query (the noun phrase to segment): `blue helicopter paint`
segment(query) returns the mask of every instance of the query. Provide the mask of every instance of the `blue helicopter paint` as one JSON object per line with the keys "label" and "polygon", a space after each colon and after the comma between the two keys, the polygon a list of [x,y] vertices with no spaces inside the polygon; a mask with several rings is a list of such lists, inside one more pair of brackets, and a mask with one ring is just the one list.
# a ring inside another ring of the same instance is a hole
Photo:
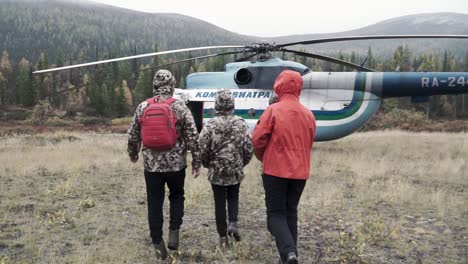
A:
{"label": "blue helicopter paint", "polygon": [[[201,115],[207,120],[214,114],[213,107],[213,101],[217,89],[224,88],[231,88],[236,101],[236,107],[235,114],[243,117],[252,129],[268,104],[268,100],[273,94],[272,87],[277,75],[286,68],[303,74],[304,86],[299,100],[314,113],[317,123],[316,141],[325,141],[341,138],[354,132],[367,122],[378,109],[383,98],[400,97],[424,97],[441,94],[453,94],[468,93],[468,73],[464,72],[453,73],[439,72],[402,73],[386,72],[312,72],[305,66],[299,63],[288,61],[283,61],[277,57],[262,61],[250,62],[238,62],[226,64],[224,72],[207,72],[195,73],[187,76],[186,83],[187,89],[177,91],[178,96],[190,102],[204,102],[204,109],[199,113],[193,113]],[[246,69],[251,74],[250,79],[243,83],[236,82],[236,74]]]}

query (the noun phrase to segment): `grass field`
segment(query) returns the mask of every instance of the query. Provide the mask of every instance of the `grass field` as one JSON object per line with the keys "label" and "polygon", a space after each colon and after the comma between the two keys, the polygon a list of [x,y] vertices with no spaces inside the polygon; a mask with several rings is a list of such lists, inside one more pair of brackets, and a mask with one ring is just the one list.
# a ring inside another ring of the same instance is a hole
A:
{"label": "grass field", "polygon": [[[394,131],[359,133],[337,141],[315,144],[312,158],[312,171],[300,204],[299,256],[301,263],[468,263],[468,134],[412,133]],[[126,155],[126,136],[121,134],[76,133],[52,133],[6,137],[0,137],[0,264],[15,263],[157,263],[149,240],[146,216],[146,201],[142,164],[130,164]],[[173,252],[167,263],[276,263],[277,255],[274,243],[266,228],[263,188],[260,179],[260,163],[254,159],[246,168],[246,180],[241,184],[240,225],[243,240],[226,253],[216,248],[218,238],[215,229],[212,192],[205,174],[197,179],[187,176],[185,213],[180,252]]]}

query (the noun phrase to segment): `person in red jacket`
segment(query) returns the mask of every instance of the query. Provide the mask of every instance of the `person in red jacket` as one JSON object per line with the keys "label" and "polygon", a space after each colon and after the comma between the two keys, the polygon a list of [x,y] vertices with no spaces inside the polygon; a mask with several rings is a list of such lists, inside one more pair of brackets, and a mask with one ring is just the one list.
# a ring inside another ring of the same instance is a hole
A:
{"label": "person in red jacket", "polygon": [[254,129],[252,137],[255,154],[263,164],[262,178],[265,191],[265,199],[267,211],[267,223],[268,229],[275,239],[282,263],[298,263],[297,254],[297,207],[302,193],[310,173],[310,156],[316,129],[316,123],[313,113],[299,102],[299,97],[303,84],[302,76],[298,73],[290,70],[285,70],[275,79],[274,90],[278,97],[279,101],[269,106],[261,116]]}

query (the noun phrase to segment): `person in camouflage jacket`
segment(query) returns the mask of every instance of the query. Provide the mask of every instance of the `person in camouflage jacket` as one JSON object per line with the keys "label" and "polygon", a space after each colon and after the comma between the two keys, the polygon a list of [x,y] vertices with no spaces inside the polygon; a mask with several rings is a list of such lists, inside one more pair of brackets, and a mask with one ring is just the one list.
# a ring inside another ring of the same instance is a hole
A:
{"label": "person in camouflage jacket", "polygon": [[[184,102],[177,100],[171,104],[176,120],[177,142],[169,151],[156,151],[146,148],[144,145],[140,148],[143,155],[144,172],[147,191],[148,211],[148,219],[151,237],[156,249],[158,249],[163,259],[167,256],[164,240],[162,239],[163,215],[163,206],[165,187],[167,183],[170,193],[169,197],[170,203],[170,214],[169,237],[168,247],[171,249],[178,249],[179,229],[181,225],[184,212],[184,186],[187,150],[191,150],[192,158],[192,174],[196,177],[199,173],[201,165],[200,155],[200,151],[198,143],[198,132],[192,114]],[[128,154],[132,163],[138,160],[139,147],[142,143],[140,135],[140,119],[148,103],[145,101],[138,105],[128,132]],[[158,96],[163,101],[173,96],[176,80],[168,70],[160,70],[155,73],[153,84],[153,93],[155,97]]]}
{"label": "person in camouflage jacket", "polygon": [[[216,116],[207,122],[204,126],[200,134],[199,140],[201,152],[202,165],[208,169],[208,180],[211,182],[215,201],[215,211],[217,230],[220,236],[220,243],[224,246],[228,246],[227,234],[234,236],[235,240],[240,240],[237,224],[238,216],[239,186],[244,176],[243,168],[248,164],[252,157],[253,153],[253,148],[248,126],[245,120],[233,114],[234,108],[234,99],[229,89],[218,90],[215,99],[215,110]],[[226,199],[228,205],[229,225],[226,224]]]}

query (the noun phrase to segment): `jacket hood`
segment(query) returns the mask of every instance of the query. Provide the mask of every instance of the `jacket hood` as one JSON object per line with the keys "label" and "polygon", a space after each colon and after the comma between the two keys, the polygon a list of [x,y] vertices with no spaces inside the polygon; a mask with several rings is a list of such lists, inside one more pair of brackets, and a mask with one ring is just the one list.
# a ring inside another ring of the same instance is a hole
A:
{"label": "jacket hood", "polygon": [[274,90],[276,94],[277,94],[280,101],[285,95],[289,94],[294,96],[298,98],[301,92],[301,90],[303,86],[303,80],[300,74],[297,72],[289,70],[284,70],[276,79],[274,85]]}
{"label": "jacket hood", "polygon": [[172,96],[174,92],[174,88],[176,84],[176,80],[175,78],[170,71],[162,69],[157,71],[154,76],[153,83],[153,95],[156,96]]}
{"label": "jacket hood", "polygon": [[232,114],[234,110],[235,105],[234,101],[234,97],[232,95],[231,91],[228,89],[221,89],[223,90],[218,90],[215,97],[215,107],[216,115],[223,115]]}

